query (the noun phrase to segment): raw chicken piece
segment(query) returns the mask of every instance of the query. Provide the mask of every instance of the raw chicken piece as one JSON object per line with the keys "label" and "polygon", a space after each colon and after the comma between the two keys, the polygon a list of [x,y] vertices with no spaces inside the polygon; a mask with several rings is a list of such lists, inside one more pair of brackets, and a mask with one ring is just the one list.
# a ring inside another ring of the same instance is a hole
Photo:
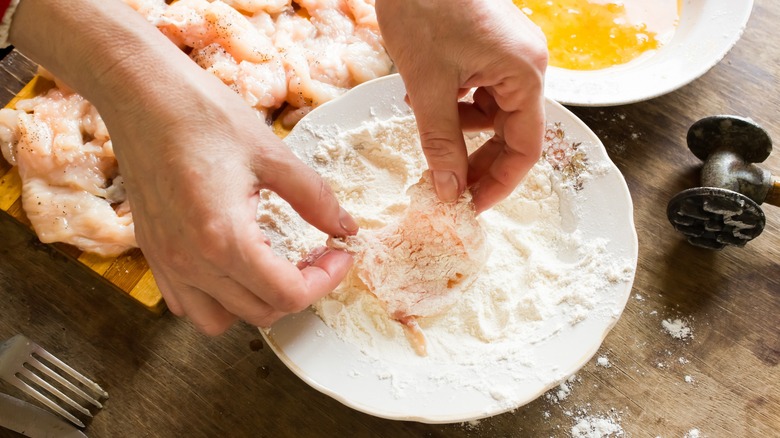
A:
{"label": "raw chicken piece", "polygon": [[[284,68],[270,37],[266,34],[266,29],[260,30],[246,17],[222,1],[209,2],[205,0],[179,0],[163,12],[157,23],[161,31],[180,47],[191,49],[190,57],[203,68],[214,74],[235,91],[248,103],[265,117],[273,110],[281,106],[287,94],[287,82]],[[267,15],[264,11],[258,15]]]}
{"label": "raw chicken piece", "polygon": [[269,38],[253,26],[251,22],[239,12],[221,1],[210,2],[206,0],[180,0],[168,7],[163,13],[157,23],[158,28],[171,40],[182,48],[188,47],[196,49],[201,49],[216,42],[235,58],[236,62],[246,61],[263,63],[273,60],[277,54]]}
{"label": "raw chicken piece", "polygon": [[305,115],[310,109],[339,96],[356,85],[390,73],[393,64],[384,48],[376,23],[375,16],[365,11],[366,3],[362,2],[361,21],[356,23],[351,7],[361,3],[350,4],[344,0],[306,0],[297,2],[305,13],[289,11],[278,15],[275,22],[274,44],[280,54],[287,74],[288,86],[287,102],[292,106],[284,116],[285,124],[297,122],[295,114]]}
{"label": "raw chicken piece", "polygon": [[137,246],[135,239],[133,219],[126,201],[114,208],[109,200],[94,196],[84,191],[51,184],[43,178],[33,178],[25,181],[23,185],[23,207],[41,242],[64,242],[75,246],[82,250],[108,257],[118,255]]}
{"label": "raw chicken piece", "polygon": [[203,68],[216,76],[243,98],[248,104],[259,112],[266,119],[271,110],[280,106],[286,97],[287,87],[284,68],[278,59],[263,63],[255,63],[244,61],[237,63],[233,57],[221,46],[215,43],[198,50],[194,50],[190,53],[190,57]]}
{"label": "raw chicken piece", "polygon": [[123,1],[135,10],[151,23],[155,24],[164,10],[166,9],[167,5],[165,0],[125,0]]}
{"label": "raw chicken piece", "polygon": [[107,256],[116,255],[136,246],[132,217],[129,212],[111,143],[105,125],[94,107],[79,95],[54,88],[45,95],[17,102],[16,109],[0,109],[0,148],[9,163],[17,165],[22,184],[22,206],[42,242],[63,242],[75,245],[81,249]]}
{"label": "raw chicken piece", "polygon": [[403,324],[409,339],[418,354],[426,356],[426,345],[424,336],[416,320],[417,317],[435,316],[444,312],[456,302],[464,288],[473,282],[485,263],[489,252],[484,232],[476,216],[470,193],[465,192],[456,203],[449,204],[440,202],[436,196],[430,175],[427,171],[418,183],[409,188],[410,205],[399,222],[373,232],[363,232],[340,241],[332,241],[333,247],[342,247],[354,254],[356,274],[383,304],[389,315]]}
{"label": "raw chicken piece", "polygon": [[291,7],[291,0],[222,0],[228,5],[236,9],[250,14],[254,14],[258,12],[277,13],[285,10]]}

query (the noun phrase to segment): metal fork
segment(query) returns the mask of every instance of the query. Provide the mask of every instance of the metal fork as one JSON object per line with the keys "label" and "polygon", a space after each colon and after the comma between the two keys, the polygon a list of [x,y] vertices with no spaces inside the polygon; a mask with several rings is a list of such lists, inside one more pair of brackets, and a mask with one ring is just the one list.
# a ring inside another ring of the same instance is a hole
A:
{"label": "metal fork", "polygon": [[[63,362],[23,335],[17,335],[0,344],[0,379],[4,380],[31,396],[50,409],[79,427],[84,428],[85,424],[72,413],[65,409],[62,405],[66,405],[87,418],[92,418],[92,414],[88,408],[90,404],[97,409],[102,409],[103,405],[99,400],[104,400],[108,398],[108,393],[97,384],[84,376]],[[83,401],[86,407],[81,404],[40,376],[42,375],[49,378]],[[55,367],[55,370],[43,363],[40,359],[44,360]],[[51,396],[48,396],[39,389],[43,390]],[[74,383],[81,384],[81,388]],[[88,394],[85,390],[89,391],[93,394]]]}

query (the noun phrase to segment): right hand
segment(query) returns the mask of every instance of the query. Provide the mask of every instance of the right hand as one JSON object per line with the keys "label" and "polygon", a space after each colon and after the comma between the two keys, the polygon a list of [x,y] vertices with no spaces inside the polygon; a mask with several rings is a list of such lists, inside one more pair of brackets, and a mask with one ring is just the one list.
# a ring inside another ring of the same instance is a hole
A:
{"label": "right hand", "polygon": [[[546,40],[542,32],[510,0],[376,0],[377,15],[386,47],[405,83],[409,102],[417,121],[422,147],[432,174],[438,196],[444,202],[453,202],[466,187],[470,186],[477,212],[486,210],[510,194],[540,157],[545,123],[543,90],[547,58]],[[462,130],[481,130],[492,129],[495,135],[468,157]],[[467,90],[476,87],[473,105],[458,101]]]}

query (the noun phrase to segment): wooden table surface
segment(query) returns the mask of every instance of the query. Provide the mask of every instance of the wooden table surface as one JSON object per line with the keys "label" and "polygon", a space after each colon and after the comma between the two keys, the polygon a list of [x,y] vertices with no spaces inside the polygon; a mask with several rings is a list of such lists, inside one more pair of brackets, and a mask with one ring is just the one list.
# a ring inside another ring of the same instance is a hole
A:
{"label": "wooden table surface", "polygon": [[[261,341],[255,328],[239,324],[220,337],[209,338],[196,332],[189,323],[168,314],[154,315],[56,249],[39,243],[30,231],[0,211],[0,340],[21,331],[78,369],[95,378],[112,395],[86,431],[91,437],[285,437],[385,436],[394,437],[566,437],[580,415],[611,417],[629,437],[682,437],[697,428],[706,437],[776,437],[780,428],[780,208],[765,206],[767,225],[763,234],[743,248],[713,252],[689,246],[669,225],[665,213],[667,202],[677,191],[697,185],[698,160],[685,148],[686,129],[699,118],[717,114],[733,114],[751,118],[780,140],[780,53],[775,30],[780,18],[780,3],[774,0],[758,0],[744,35],[723,61],[701,78],[675,92],[646,102],[609,108],[572,108],[603,140],[610,155],[625,176],[634,201],[636,226],[640,244],[638,268],[632,294],[624,313],[596,356],[609,358],[609,368],[590,360],[570,385],[570,394],[558,403],[543,397],[519,409],[472,424],[433,425],[385,420],[357,412],[311,388],[289,371]],[[3,59],[0,71],[0,98],[4,104],[29,79],[33,65],[15,51]],[[693,338],[678,341],[662,328],[662,319],[688,320]],[[780,176],[780,152],[775,152],[762,166]],[[20,396],[16,389],[0,382],[0,391]]]}

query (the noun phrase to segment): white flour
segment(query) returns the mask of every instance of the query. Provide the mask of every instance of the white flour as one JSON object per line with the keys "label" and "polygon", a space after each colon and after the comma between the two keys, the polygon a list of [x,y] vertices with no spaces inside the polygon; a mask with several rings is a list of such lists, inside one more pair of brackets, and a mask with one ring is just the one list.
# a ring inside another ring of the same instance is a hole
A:
{"label": "white flour", "polygon": [[[573,209],[574,184],[548,160],[540,160],[517,190],[506,200],[480,216],[491,251],[486,264],[476,281],[465,290],[455,306],[443,315],[418,319],[428,341],[428,357],[418,357],[407,340],[400,324],[388,316],[379,301],[371,295],[353,273],[330,295],[314,305],[316,312],[342,339],[359,347],[369,361],[376,361],[378,378],[391,380],[398,397],[403,397],[404,389],[417,382],[402,381],[388,362],[434,364],[455,364],[473,368],[475,376],[488,365],[501,362],[509,373],[535,373],[561,381],[565,378],[553,367],[540,367],[528,347],[549,338],[562,329],[577,324],[596,311],[613,318],[623,305],[611,292],[615,283],[631,281],[634,267],[630,260],[614,259],[607,252],[606,241],[585,241],[577,229],[576,213]],[[363,229],[378,229],[398,219],[409,204],[405,189],[419,180],[425,166],[413,117],[400,117],[380,122],[371,122],[352,132],[316,132],[321,141],[301,157],[318,171],[333,188],[343,207],[353,215]],[[258,217],[276,250],[293,261],[301,259],[308,251],[325,243],[327,236],[307,225],[276,195],[269,192],[263,195]],[[454,381],[460,377],[445,374],[430,378],[443,386],[466,385],[481,391],[500,401],[512,396],[506,388],[483,387],[477,382]],[[587,184],[588,170],[583,168],[575,175],[579,184]],[[558,153],[555,157],[575,162],[572,154]],[[487,136],[469,140],[470,147],[481,144]]]}
{"label": "white flour", "polygon": [[682,340],[685,340],[693,337],[691,329],[688,325],[686,321],[680,319],[670,320],[672,319],[667,319],[662,321],[662,326],[667,333],[674,338]]}
{"label": "white flour", "polygon": [[571,436],[574,438],[596,438],[619,437],[625,436],[624,431],[618,421],[612,418],[604,416],[585,416],[577,419],[577,423],[571,428]]}

